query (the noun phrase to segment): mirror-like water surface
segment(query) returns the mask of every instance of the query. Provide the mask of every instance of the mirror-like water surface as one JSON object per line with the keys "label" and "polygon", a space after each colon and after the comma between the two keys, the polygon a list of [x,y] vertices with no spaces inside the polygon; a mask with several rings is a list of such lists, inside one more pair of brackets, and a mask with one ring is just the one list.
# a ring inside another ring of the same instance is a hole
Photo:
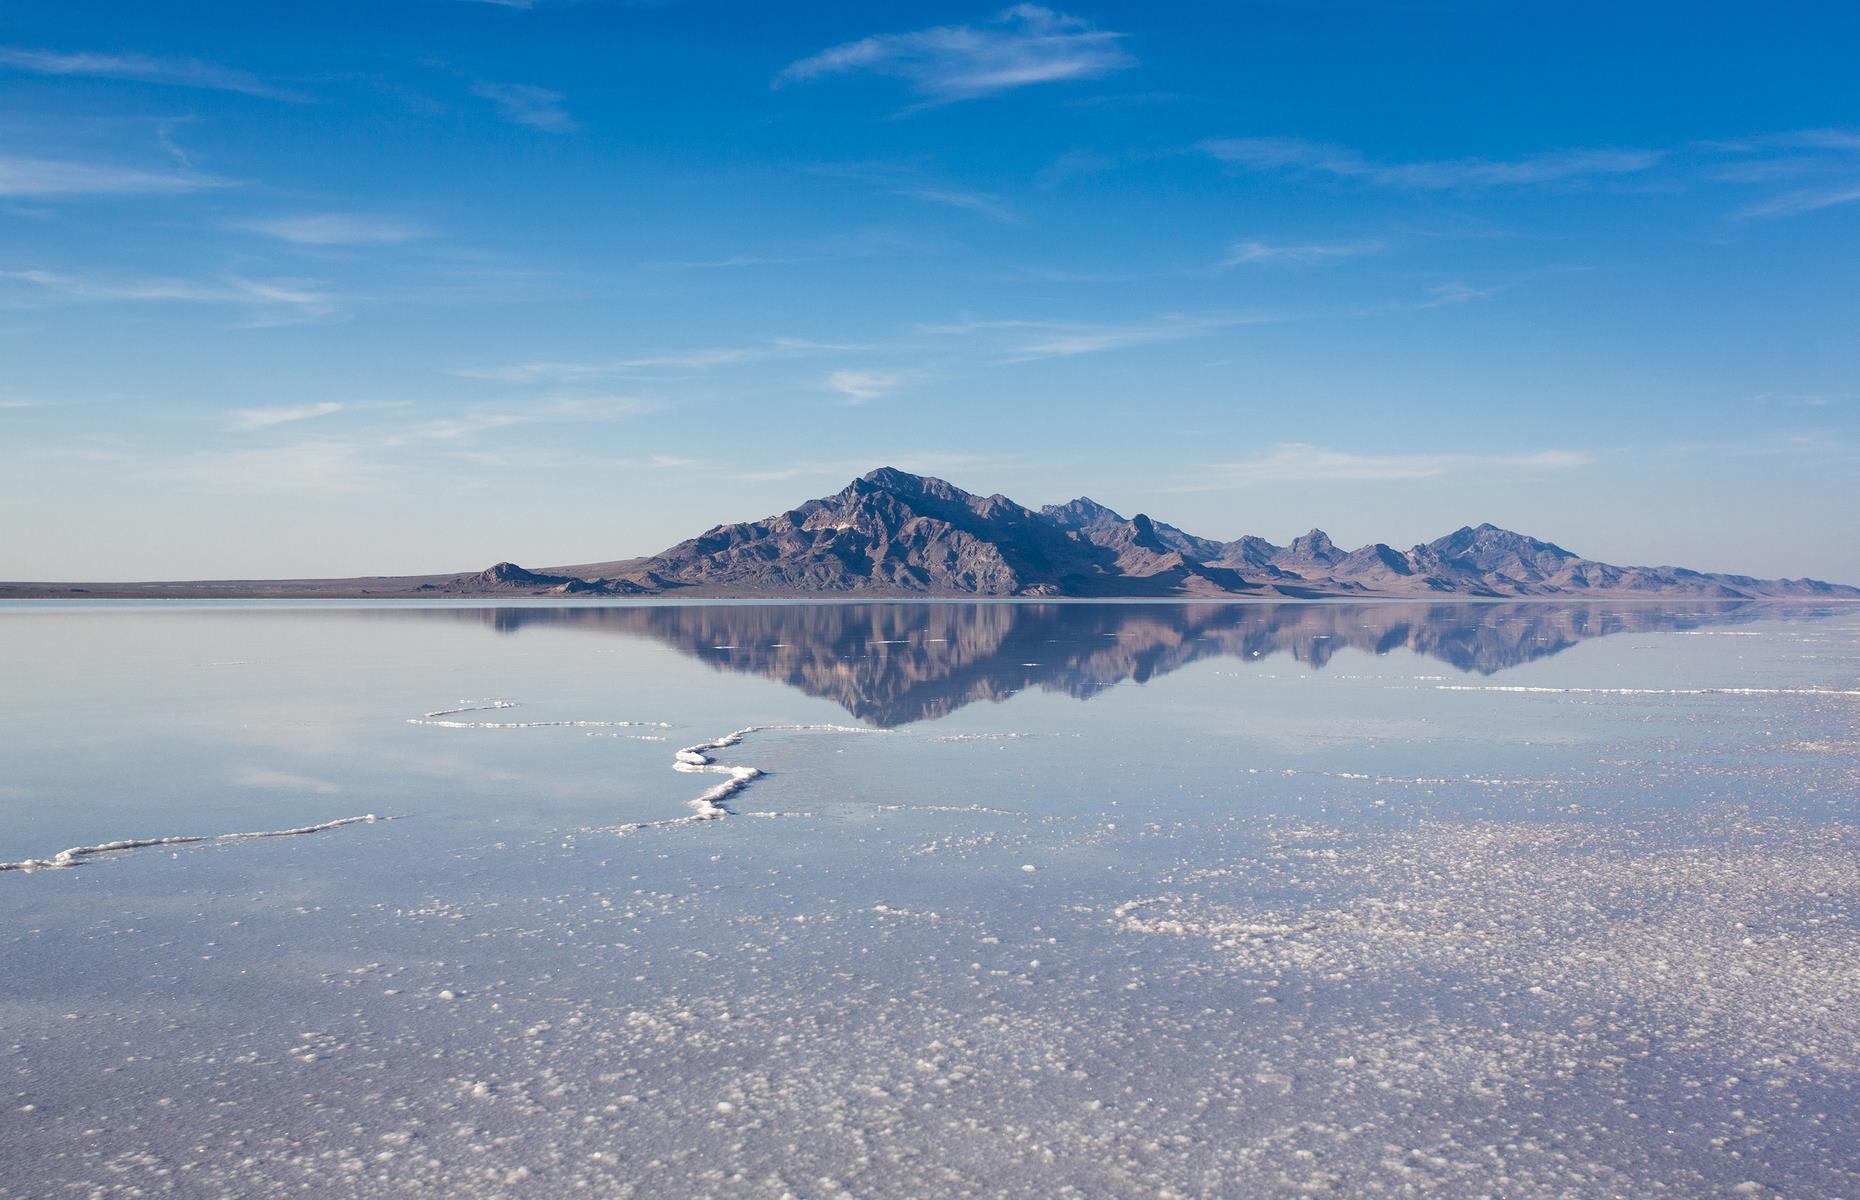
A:
{"label": "mirror-like water surface", "polygon": [[484,607],[24,604],[0,609],[0,864],[0,1196],[1130,1196],[1337,1195],[1841,1197],[1860,1193],[1860,829],[1860,610],[1842,605],[1538,604],[786,604]]}

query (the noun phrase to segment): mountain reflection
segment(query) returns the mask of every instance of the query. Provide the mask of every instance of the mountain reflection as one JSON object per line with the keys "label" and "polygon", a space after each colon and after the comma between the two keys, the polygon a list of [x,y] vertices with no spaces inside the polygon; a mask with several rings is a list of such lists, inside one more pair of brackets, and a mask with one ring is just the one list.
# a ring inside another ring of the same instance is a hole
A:
{"label": "mountain reflection", "polygon": [[421,615],[480,621],[505,634],[532,627],[650,637],[719,669],[761,675],[834,702],[861,721],[883,728],[937,718],[979,700],[999,701],[1032,686],[1086,699],[1127,679],[1141,683],[1202,659],[1225,657],[1257,662],[1283,654],[1320,669],[1345,647],[1380,655],[1403,649],[1487,676],[1559,652],[1587,639],[1623,633],[1673,632],[1766,619],[1817,619],[1837,611],[1833,607],[1765,603],[1656,604],[1270,604],[812,603],[424,609]]}

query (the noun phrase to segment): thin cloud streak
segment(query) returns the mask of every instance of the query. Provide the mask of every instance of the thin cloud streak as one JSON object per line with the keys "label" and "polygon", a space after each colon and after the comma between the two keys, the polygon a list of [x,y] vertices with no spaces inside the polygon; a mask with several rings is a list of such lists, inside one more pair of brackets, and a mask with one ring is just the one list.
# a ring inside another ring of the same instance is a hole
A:
{"label": "thin cloud streak", "polygon": [[1849,183],[1821,188],[1810,188],[1795,190],[1743,208],[1736,215],[1743,218],[1778,218],[1795,216],[1860,201],[1860,182]]}
{"label": "thin cloud streak", "polygon": [[328,317],[337,310],[333,299],[310,281],[287,279],[260,280],[234,277],[216,281],[177,279],[105,280],[41,270],[0,270],[0,282],[9,280],[73,300],[93,302],[149,303],[168,302],[243,305],[251,306],[257,314],[244,324],[251,327],[303,322]]}
{"label": "thin cloud streak", "polygon": [[909,33],[875,35],[833,47],[789,65],[776,78],[774,86],[813,81],[835,75],[869,73],[902,79],[926,99],[927,106],[980,98],[1031,85],[1095,78],[1136,65],[1133,57],[1122,48],[1123,33],[1094,30],[1085,20],[1033,4],[1018,4],[983,23],[934,27]]}
{"label": "thin cloud streak", "polygon": [[277,87],[250,72],[191,59],[166,59],[135,53],[61,53],[12,47],[0,47],[0,67],[10,67],[45,76],[106,78],[202,90],[222,91],[276,100],[303,102],[308,97]]}
{"label": "thin cloud streak", "polygon": [[319,439],[278,446],[193,453],[169,462],[152,464],[142,472],[147,479],[192,486],[210,492],[308,494],[320,493],[351,494],[368,491],[379,483],[379,473],[369,465],[363,444],[339,439]]}
{"label": "thin cloud streak", "polygon": [[41,197],[179,194],[232,186],[234,181],[190,171],[159,171],[91,163],[0,155],[0,197]]}
{"label": "thin cloud streak", "polygon": [[[454,471],[460,462],[493,469],[545,469],[563,462],[555,451],[526,451],[500,442],[497,450],[478,450],[476,442],[482,435],[546,424],[620,420],[652,408],[648,402],[625,396],[565,396],[516,410],[481,409],[438,417],[360,437],[311,437],[275,445],[194,451],[169,459],[140,462],[140,474],[147,479],[190,486],[209,493],[356,494],[403,486],[411,473],[426,469]],[[347,405],[326,403],[292,408],[242,410],[234,415],[236,429],[251,433],[347,410]],[[110,460],[134,465],[136,456],[116,453]]]}
{"label": "thin cloud streak", "polygon": [[1170,314],[1146,321],[1118,324],[1100,324],[1060,321],[1015,319],[965,322],[919,327],[922,333],[956,335],[995,331],[1014,333],[1005,349],[1006,361],[1015,363],[1077,356],[1195,338],[1238,326],[1266,323],[1278,318],[1261,314],[1236,313]]}
{"label": "thin cloud streak", "polygon": [[552,133],[567,133],[579,128],[562,104],[566,97],[561,93],[534,85],[503,83],[479,83],[471,89],[475,95],[494,102],[504,119],[512,123]]}
{"label": "thin cloud streak", "polygon": [[1334,243],[1274,243],[1261,239],[1246,239],[1234,244],[1221,264],[1224,269],[1247,265],[1276,263],[1302,265],[1313,265],[1338,262],[1352,258],[1379,253],[1386,249],[1386,243],[1374,239]]}
{"label": "thin cloud streak", "polygon": [[91,279],[82,275],[26,270],[22,272],[0,272],[0,279],[8,279],[76,300],[117,301],[124,303],[152,303],[156,301],[181,301],[185,303],[248,303],[252,305],[282,305],[310,317],[333,312],[333,300],[312,283],[298,279],[224,279],[220,281],[198,281],[194,279]]}
{"label": "thin cloud streak", "polygon": [[898,188],[894,194],[927,202],[976,212],[1003,221],[1014,220],[1014,215],[995,197],[985,193],[930,187]]}
{"label": "thin cloud streak", "polygon": [[896,389],[904,381],[904,376],[897,372],[842,369],[830,373],[823,382],[822,386],[845,397],[847,402],[856,404],[879,398]]}
{"label": "thin cloud streak", "polygon": [[1197,149],[1224,163],[1249,170],[1319,174],[1381,186],[1433,190],[1528,186],[1642,173],[1660,164],[1666,156],[1664,151],[1624,148],[1583,148],[1554,151],[1511,160],[1468,158],[1444,160],[1379,163],[1350,148],[1284,137],[1213,138],[1199,143]]}
{"label": "thin cloud streak", "polygon": [[745,346],[709,348],[653,354],[601,362],[530,362],[501,367],[457,368],[450,373],[461,377],[506,383],[573,382],[665,369],[700,370],[754,362],[869,349],[861,344],[825,342],[783,337],[771,338]]}
{"label": "thin cloud streak", "polygon": [[284,407],[255,408],[236,410],[230,414],[230,428],[236,431],[253,431],[330,415],[343,410],[344,405],[337,402],[324,402],[308,405]]}
{"label": "thin cloud streak", "polygon": [[424,236],[426,232],[418,226],[391,218],[353,214],[324,213],[254,219],[235,223],[236,228],[294,244],[309,246],[347,246],[396,244]]}

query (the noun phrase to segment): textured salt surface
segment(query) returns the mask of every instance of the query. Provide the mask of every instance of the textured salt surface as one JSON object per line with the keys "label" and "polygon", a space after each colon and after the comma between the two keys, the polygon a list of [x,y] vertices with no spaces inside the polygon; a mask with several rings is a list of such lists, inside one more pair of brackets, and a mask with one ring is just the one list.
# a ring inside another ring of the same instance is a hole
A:
{"label": "textured salt surface", "polygon": [[[1852,1200],[1860,1189],[1860,737],[1844,695],[1860,675],[1860,621],[1818,639],[1688,639],[1686,661],[1632,648],[1525,679],[1583,702],[1490,704],[1389,685],[1413,672],[1177,676],[1086,703],[1037,694],[908,736],[840,738],[858,727],[761,724],[679,750],[677,768],[740,789],[793,818],[754,827],[712,819],[701,837],[581,838],[500,823],[535,797],[625,779],[648,812],[664,779],[664,749],[618,741],[424,735],[376,712],[382,734],[459,756],[443,792],[458,824],[422,821],[418,837],[304,845],[300,873],[254,881],[231,855],[188,856],[155,896],[110,888],[130,872],[84,873],[65,888],[23,887],[18,915],[0,931],[0,1195],[501,1198],[1438,1196],[1449,1200],[1741,1196]],[[706,666],[682,679],[705,704],[643,708],[689,722],[770,709],[766,691],[730,692]],[[1738,704],[1611,682],[1749,678]],[[555,828],[579,830],[612,809],[615,791],[594,786]],[[1300,708],[1318,713],[1308,734],[1255,733]],[[656,678],[627,703],[661,704]]]}
{"label": "textured salt surface", "polygon": [[1727,687],[1691,688],[1563,687],[1483,685],[1443,685],[1436,686],[1437,691],[1638,696],[1689,696],[1712,695],[1745,696],[1821,696],[1860,697],[1860,689]]}
{"label": "textured salt surface", "polygon": [[[629,878],[488,900],[462,893],[413,910],[349,906],[333,916],[367,935],[348,953],[338,943],[289,977],[307,1007],[294,1021],[204,1031],[177,1007],[140,1012],[117,1001],[9,1020],[18,1093],[9,1122],[80,1195],[182,1187],[184,1194],[387,1196],[419,1189],[466,1197],[1423,1195],[1455,1197],[1853,1196],[1860,1177],[1853,1154],[1860,845],[1852,832],[1716,810],[1678,831],[1658,821],[1583,828],[1560,822],[1426,821],[1387,832],[1258,817],[1152,829],[1114,844],[1159,862],[1153,875],[1092,881],[1049,865],[1088,832],[1083,821],[1045,842],[1037,875],[999,846],[966,849],[910,901],[891,898],[911,853],[903,840],[809,869],[752,858],[740,882]],[[84,1097],[44,1075],[49,1045],[90,1028],[109,1086]],[[769,870],[779,883],[758,906],[743,907],[740,887]],[[361,945],[403,943],[419,932],[418,953],[371,959]],[[37,1173],[0,1182],[0,1196],[31,1196]],[[974,871],[1014,881],[977,890]]]}

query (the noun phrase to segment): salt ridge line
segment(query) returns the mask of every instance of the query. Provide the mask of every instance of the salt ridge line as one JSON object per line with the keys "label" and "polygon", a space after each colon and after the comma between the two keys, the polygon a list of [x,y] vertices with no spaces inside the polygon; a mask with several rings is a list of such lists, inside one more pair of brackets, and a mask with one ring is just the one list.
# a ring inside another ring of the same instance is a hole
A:
{"label": "salt ridge line", "polygon": [[1436,685],[1435,690],[1452,691],[1551,694],[1646,695],[1721,695],[1754,696],[1768,695],[1860,697],[1860,689],[1798,688],[1677,688],[1667,689],[1523,686],[1517,685]]}
{"label": "salt ridge line", "polygon": [[436,710],[422,714],[421,719],[434,719],[469,712],[511,708],[518,707],[517,702],[499,698],[490,698],[481,700],[460,700],[457,707]]}
{"label": "salt ridge line", "polygon": [[[817,723],[748,726],[708,741],[679,749],[674,756],[673,769],[681,772],[722,774],[730,777],[686,803],[694,811],[688,816],[645,822],[628,823],[587,832],[611,832],[624,835],[646,829],[708,821],[734,815],[723,803],[765,772],[753,766],[727,766],[714,762],[714,752],[739,745],[748,735],[764,732],[825,732],[859,734],[891,733],[895,731],[855,726]],[[641,721],[456,722],[442,719],[459,713],[517,707],[515,700],[489,699],[481,702],[461,701],[457,708],[437,710],[408,720],[409,724],[454,728],[629,727],[674,728],[670,723]],[[948,735],[931,740],[1017,740],[1041,735],[1020,733]],[[591,737],[639,736],[591,733]],[[748,815],[769,817],[789,814],[757,813]],[[639,740],[663,740],[642,736]]]}
{"label": "salt ridge line", "polygon": [[502,699],[490,699],[483,701],[461,701],[458,707],[436,710],[406,720],[408,724],[455,729],[511,729],[561,727],[582,728],[625,728],[629,727],[672,728],[669,723],[650,721],[559,720],[523,722],[463,721],[444,719],[458,714],[481,711],[510,709],[519,707],[518,702]]}
{"label": "salt ridge line", "polygon": [[[765,773],[760,768],[749,766],[727,766],[715,762],[713,753],[739,745],[748,735],[766,732],[823,732],[857,734],[883,734],[888,730],[830,724],[783,724],[748,726],[708,741],[683,748],[675,752],[673,769],[679,772],[725,774],[729,778],[687,802],[692,815],[655,821],[629,823],[613,827],[608,831],[624,835],[645,829],[675,826],[715,820],[734,815],[723,803]],[[773,816],[782,814],[751,814],[761,816]]]}
{"label": "salt ridge line", "polygon": [[219,843],[314,834],[357,823],[373,823],[386,819],[373,814],[365,814],[292,829],[208,835],[186,835],[147,839],[127,839],[94,845],[68,848],[47,859],[28,859],[15,862],[0,862],[0,871],[31,871],[79,867],[86,858],[150,847],[211,843]]}

